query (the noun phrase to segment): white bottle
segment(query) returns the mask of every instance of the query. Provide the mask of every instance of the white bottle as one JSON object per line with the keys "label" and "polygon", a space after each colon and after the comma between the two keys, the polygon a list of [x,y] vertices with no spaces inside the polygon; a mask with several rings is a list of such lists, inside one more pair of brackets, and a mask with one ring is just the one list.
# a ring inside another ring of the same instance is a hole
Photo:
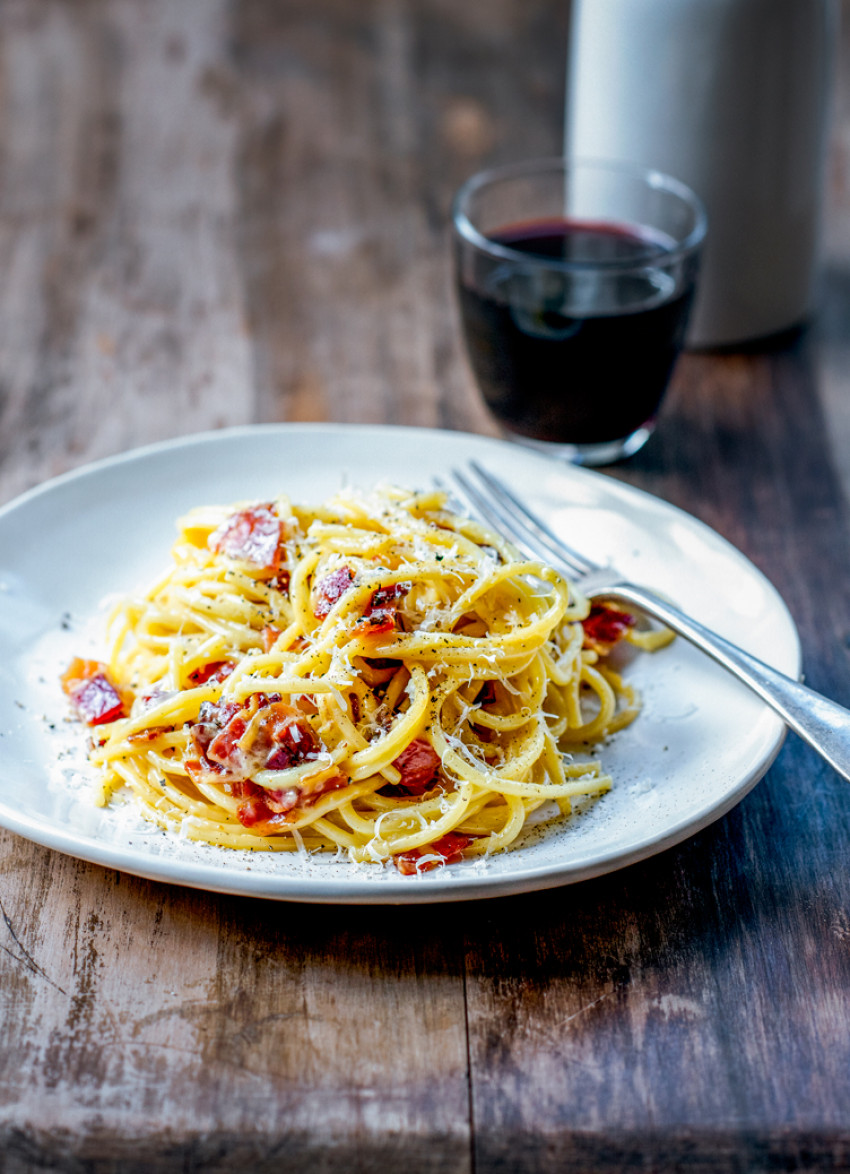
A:
{"label": "white bottle", "polygon": [[710,225],[688,341],[693,346],[731,345],[764,336],[802,322],[812,309],[816,276],[828,122],[838,23],[837,0],[574,0],[568,69],[565,154],[592,158],[625,159],[669,173],[691,186],[705,202]]}

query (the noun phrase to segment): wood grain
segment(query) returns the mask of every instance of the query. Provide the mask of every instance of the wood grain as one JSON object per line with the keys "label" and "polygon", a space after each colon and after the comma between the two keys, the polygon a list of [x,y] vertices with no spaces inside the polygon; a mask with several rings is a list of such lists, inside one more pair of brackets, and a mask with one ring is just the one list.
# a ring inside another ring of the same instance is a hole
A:
{"label": "wood grain", "polygon": [[[187,891],[104,870],[0,833],[0,1171],[102,1174],[185,1171],[490,1171],[705,1171],[850,1170],[850,790],[805,747],[790,739],[764,782],[730,815],[680,847],[606,878],[542,894],[433,908],[316,908]],[[3,0],[0,20],[0,500],[80,463],[148,441],[237,423],[303,419],[447,426],[493,433],[460,352],[451,287],[447,215],[456,185],[486,163],[559,151],[568,5],[546,0]],[[850,705],[850,644],[847,438],[850,434],[847,319],[850,101],[842,88],[837,114],[825,303],[814,328],[740,353],[687,355],[679,367],[655,439],[612,475],[685,507],[739,545],[779,586],[801,630],[808,681]]]}
{"label": "wood grain", "polygon": [[12,0],[2,9],[3,183],[0,192],[0,264],[7,275],[0,304],[0,345],[4,358],[0,451],[3,498],[76,464],[177,433],[246,422],[254,418],[250,355],[243,314],[243,289],[236,257],[235,122],[222,110],[208,79],[224,49],[227,9],[219,2],[150,5],[134,0],[101,5]]}
{"label": "wood grain", "polygon": [[[263,418],[436,425],[496,433],[474,391],[460,355],[448,261],[450,202],[455,188],[487,160],[514,154],[517,143],[544,154],[559,150],[565,17],[545,3],[475,7],[371,0],[367,3],[327,2],[320,20],[312,2],[277,6],[250,0],[237,8],[234,63],[244,114],[240,164],[243,222],[243,261]],[[517,40],[533,67],[508,90],[492,65],[503,54],[506,70],[518,62]]]}

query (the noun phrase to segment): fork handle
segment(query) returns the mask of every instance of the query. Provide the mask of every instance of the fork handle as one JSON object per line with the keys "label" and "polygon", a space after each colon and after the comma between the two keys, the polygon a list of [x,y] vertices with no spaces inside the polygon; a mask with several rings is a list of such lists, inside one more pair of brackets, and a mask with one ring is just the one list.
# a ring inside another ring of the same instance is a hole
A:
{"label": "fork handle", "polygon": [[850,779],[850,711],[769,666],[713,632],[648,590],[631,584],[617,584],[588,594],[617,600],[637,606],[648,615],[658,620],[697,647],[738,678],[780,715],[788,726],[811,746],[846,779]]}

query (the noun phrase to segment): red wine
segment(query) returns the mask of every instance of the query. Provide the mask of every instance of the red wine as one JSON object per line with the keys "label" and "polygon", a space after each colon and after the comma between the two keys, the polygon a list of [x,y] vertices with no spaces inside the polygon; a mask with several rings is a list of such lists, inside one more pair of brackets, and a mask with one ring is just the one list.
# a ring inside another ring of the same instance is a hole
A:
{"label": "red wine", "polygon": [[[465,274],[458,279],[461,311],[471,364],[489,409],[511,432],[539,440],[576,444],[608,443],[629,436],[654,418],[682,344],[694,288],[694,274],[689,274],[683,286],[670,269],[672,243],[666,237],[619,225],[584,221],[550,220],[515,224],[488,234],[488,240],[530,258],[527,266],[519,256],[491,259],[487,270],[471,279]],[[539,259],[568,262],[568,266],[533,264]]]}

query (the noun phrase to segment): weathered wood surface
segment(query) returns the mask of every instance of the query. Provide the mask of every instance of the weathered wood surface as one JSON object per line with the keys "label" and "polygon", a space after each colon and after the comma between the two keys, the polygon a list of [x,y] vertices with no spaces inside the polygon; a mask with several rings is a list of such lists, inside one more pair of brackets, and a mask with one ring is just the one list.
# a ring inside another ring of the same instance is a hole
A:
{"label": "weathered wood surface", "polygon": [[[0,834],[0,1171],[377,1170],[401,1161],[409,1171],[850,1170],[850,789],[797,741],[789,741],[763,783],[730,815],[681,847],[605,879],[539,895],[431,909],[342,909],[274,904],[193,892],[118,875]],[[552,0],[76,0],[3,0],[0,24],[0,499],[84,461],[152,440],[235,423],[303,419],[423,424],[492,432],[461,358],[450,294],[446,224],[451,191],[485,162],[559,150],[566,5]],[[637,458],[610,473],[692,510],[746,551],[777,583],[801,628],[810,683],[850,703],[850,549],[846,508],[850,444],[850,110],[844,95],[836,128],[825,305],[813,330],[750,353],[687,356],[680,368],[657,436]]]}

